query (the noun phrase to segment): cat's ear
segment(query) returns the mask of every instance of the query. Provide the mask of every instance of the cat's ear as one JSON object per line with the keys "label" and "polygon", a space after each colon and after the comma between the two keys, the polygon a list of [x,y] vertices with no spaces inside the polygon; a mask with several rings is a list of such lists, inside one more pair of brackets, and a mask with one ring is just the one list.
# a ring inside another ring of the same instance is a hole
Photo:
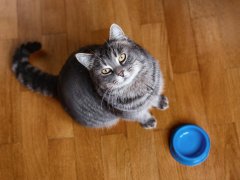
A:
{"label": "cat's ear", "polygon": [[75,55],[75,56],[78,61],[79,62],[89,70],[92,68],[93,62],[94,58],[93,60],[93,56],[92,54],[84,53],[78,53],[76,54]]}
{"label": "cat's ear", "polygon": [[119,26],[116,24],[112,24],[110,28],[109,36],[109,40],[113,40],[113,39],[117,40],[121,39],[126,38],[126,37],[123,31],[120,26]]}

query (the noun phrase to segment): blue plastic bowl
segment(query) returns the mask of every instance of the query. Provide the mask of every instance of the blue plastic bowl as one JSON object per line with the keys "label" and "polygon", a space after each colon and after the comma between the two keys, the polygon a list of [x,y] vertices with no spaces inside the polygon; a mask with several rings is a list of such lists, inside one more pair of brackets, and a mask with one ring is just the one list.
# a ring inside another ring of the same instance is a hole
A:
{"label": "blue plastic bowl", "polygon": [[174,159],[180,163],[184,165],[193,166],[197,165],[203,162],[207,159],[210,149],[210,140],[208,135],[203,129],[198,126],[194,125],[185,125],[176,129],[172,135],[170,141],[170,151]]}

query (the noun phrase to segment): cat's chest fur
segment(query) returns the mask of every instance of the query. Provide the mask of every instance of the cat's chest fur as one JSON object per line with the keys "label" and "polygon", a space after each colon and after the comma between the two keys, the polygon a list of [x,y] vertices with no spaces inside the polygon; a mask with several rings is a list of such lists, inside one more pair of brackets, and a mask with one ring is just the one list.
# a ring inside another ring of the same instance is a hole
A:
{"label": "cat's chest fur", "polygon": [[136,80],[126,88],[122,90],[121,89],[117,91],[114,95],[110,95],[110,99],[109,97],[107,101],[110,104],[116,109],[120,111],[129,112],[134,112],[141,111],[145,109],[149,109],[152,106],[156,104],[156,102],[155,102],[158,98],[161,88],[161,75],[159,69],[158,64],[153,61],[151,63],[151,67],[149,71],[140,75],[139,77],[136,77]]}

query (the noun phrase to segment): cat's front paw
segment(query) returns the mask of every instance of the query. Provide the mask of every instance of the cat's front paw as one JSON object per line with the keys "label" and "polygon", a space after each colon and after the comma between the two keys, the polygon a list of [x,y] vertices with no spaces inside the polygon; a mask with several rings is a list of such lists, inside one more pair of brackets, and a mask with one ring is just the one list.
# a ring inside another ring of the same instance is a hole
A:
{"label": "cat's front paw", "polygon": [[158,108],[162,110],[165,110],[169,108],[169,102],[167,97],[163,95],[161,95],[158,105]]}
{"label": "cat's front paw", "polygon": [[153,117],[151,118],[147,121],[144,123],[139,124],[145,129],[153,129],[157,127],[157,123],[156,119],[154,119]]}

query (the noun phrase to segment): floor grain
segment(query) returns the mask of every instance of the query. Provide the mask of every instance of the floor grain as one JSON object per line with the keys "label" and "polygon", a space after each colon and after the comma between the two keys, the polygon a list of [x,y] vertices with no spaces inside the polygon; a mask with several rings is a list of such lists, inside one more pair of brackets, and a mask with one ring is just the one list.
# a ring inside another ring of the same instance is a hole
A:
{"label": "floor grain", "polygon": [[[240,57],[240,0],[234,0],[94,0],[10,0],[0,0],[0,118],[0,180],[7,180],[36,180],[53,179],[84,180],[125,179],[129,180],[188,179],[226,180],[239,179],[240,151]],[[152,110],[158,121],[158,126],[156,130],[146,131],[136,124],[121,122],[111,129],[101,129],[97,130],[85,128],[73,121],[64,111],[57,101],[29,91],[18,82],[10,70],[10,62],[15,48],[20,43],[31,40],[41,41],[43,45],[43,52],[35,54],[31,62],[42,69],[53,74],[57,74],[70,53],[82,46],[92,43],[103,43],[108,37],[109,26],[114,22],[122,26],[126,34],[148,50],[160,63],[166,82],[165,94],[170,98],[170,109],[164,111]],[[201,165],[192,168],[180,165],[170,155],[168,140],[172,128],[183,123],[195,123],[207,130],[211,139],[211,150],[209,158]]]}

